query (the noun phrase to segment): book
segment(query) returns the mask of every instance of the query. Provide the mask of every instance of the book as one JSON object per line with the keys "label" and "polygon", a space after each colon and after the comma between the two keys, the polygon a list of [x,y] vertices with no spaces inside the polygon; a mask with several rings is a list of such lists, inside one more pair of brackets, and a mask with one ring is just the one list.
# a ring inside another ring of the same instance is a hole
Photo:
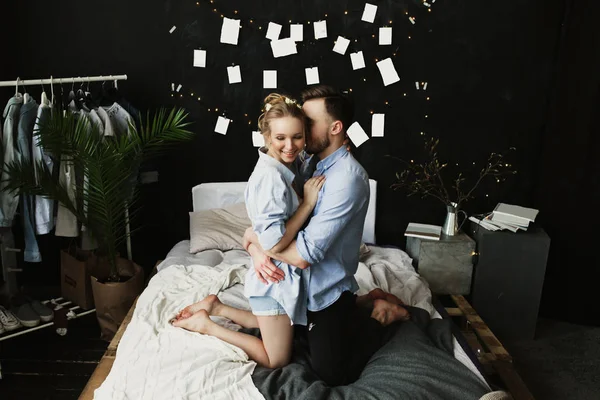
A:
{"label": "book", "polygon": [[522,222],[523,225],[527,225],[531,222],[534,222],[539,210],[520,206],[502,203],[498,203],[498,204],[494,210],[493,214],[503,218],[507,218],[516,222]]}
{"label": "book", "polygon": [[482,220],[472,216],[471,217],[470,215],[469,220],[486,229],[492,231],[496,231],[500,229],[502,228],[490,223],[486,220],[484,219]]}
{"label": "book", "polygon": [[424,224],[414,223],[409,223],[407,227],[404,235],[406,236],[432,240],[440,240],[442,227],[440,226]]}

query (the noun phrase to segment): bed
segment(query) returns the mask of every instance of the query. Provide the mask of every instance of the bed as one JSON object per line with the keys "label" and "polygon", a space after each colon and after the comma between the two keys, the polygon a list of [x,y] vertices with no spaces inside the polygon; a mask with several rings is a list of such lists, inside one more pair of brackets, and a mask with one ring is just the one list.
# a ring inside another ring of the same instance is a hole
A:
{"label": "bed", "polygon": [[[250,262],[248,254],[242,250],[205,249],[196,253],[190,253],[190,241],[179,241],[156,268],[156,273],[133,307],[79,399],[192,399],[199,398],[222,399],[385,399],[408,398],[451,399],[510,398],[506,392],[493,392],[488,381],[482,374],[483,369],[463,336],[452,330],[451,317],[464,317],[485,345],[478,357],[489,365],[498,362],[511,362],[508,354],[461,296],[453,297],[458,306],[447,309],[437,307],[427,284],[415,271],[407,254],[398,249],[375,245],[376,182],[371,181],[371,196],[363,237],[368,249],[362,256],[356,276],[362,294],[376,287],[395,294],[413,307],[413,321],[403,324],[394,335],[371,359],[357,382],[344,387],[328,388],[311,372],[305,345],[301,337],[295,340],[293,363],[283,368],[274,370],[258,367],[239,349],[215,338],[172,327],[168,322],[179,309],[212,293],[217,294],[221,301],[234,307],[250,309],[243,292],[244,275]],[[194,212],[217,209],[241,203],[245,182],[201,184],[192,189]],[[216,322],[232,329],[242,329],[230,321],[214,317]],[[522,383],[509,369],[509,374],[520,389]]]}

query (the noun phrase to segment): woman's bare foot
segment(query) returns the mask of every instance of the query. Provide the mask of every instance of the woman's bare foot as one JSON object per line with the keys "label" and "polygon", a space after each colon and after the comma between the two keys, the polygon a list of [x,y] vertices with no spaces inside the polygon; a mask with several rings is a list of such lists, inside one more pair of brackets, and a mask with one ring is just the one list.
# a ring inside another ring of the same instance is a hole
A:
{"label": "woman's bare foot", "polygon": [[382,299],[375,299],[374,302],[374,307],[372,312],[370,316],[380,322],[384,327],[394,322],[399,321],[408,321],[410,318],[410,314],[407,309],[397,304],[390,303],[386,300]]}
{"label": "woman's bare foot", "polygon": [[210,319],[208,312],[205,310],[201,309],[189,317],[175,320],[172,323],[173,326],[178,327],[185,329],[189,331],[196,332],[204,334],[208,334],[209,331],[212,324],[216,324]]}
{"label": "woman's bare foot", "polygon": [[185,319],[190,317],[197,312],[201,310],[206,310],[209,315],[219,315],[218,313],[219,309],[222,304],[216,295],[209,295],[204,299],[198,302],[188,306],[181,310],[175,318],[175,320]]}

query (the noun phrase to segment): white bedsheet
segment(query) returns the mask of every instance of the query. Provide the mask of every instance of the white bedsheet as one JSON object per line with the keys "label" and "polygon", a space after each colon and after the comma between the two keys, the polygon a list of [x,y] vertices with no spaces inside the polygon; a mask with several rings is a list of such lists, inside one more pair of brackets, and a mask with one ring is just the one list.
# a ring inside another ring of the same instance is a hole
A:
{"label": "white bedsheet", "polygon": [[[209,250],[194,255],[189,253],[189,241],[182,241],[176,245],[158,267],[159,272],[151,281],[139,299],[132,319],[119,345],[115,362],[107,379],[95,393],[95,399],[235,399],[263,399],[252,383],[251,374],[256,364],[248,359],[246,354],[238,348],[212,337],[189,332],[171,326],[168,322],[179,309],[212,293],[217,293],[222,302],[241,309],[249,309],[249,304],[243,293],[243,277],[250,262],[247,252],[237,250],[227,251]],[[371,251],[361,259],[356,276],[360,289],[358,294],[364,294],[374,288],[379,287],[398,296],[406,303],[427,310],[433,318],[441,318],[431,303],[431,293],[427,284],[415,271],[407,254],[397,249],[371,247]],[[454,356],[485,382],[478,370],[454,338]],[[216,318],[216,322],[234,329],[239,327],[227,320]]]}

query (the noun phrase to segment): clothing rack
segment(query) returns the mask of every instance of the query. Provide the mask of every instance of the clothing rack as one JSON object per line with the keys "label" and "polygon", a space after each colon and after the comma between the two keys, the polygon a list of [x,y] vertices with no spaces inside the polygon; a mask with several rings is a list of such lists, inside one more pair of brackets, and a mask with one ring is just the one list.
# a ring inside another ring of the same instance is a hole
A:
{"label": "clothing rack", "polygon": [[78,77],[66,78],[55,78],[51,77],[47,79],[40,79],[22,80],[19,78],[13,81],[0,81],[0,87],[6,87],[22,85],[26,86],[35,85],[42,85],[46,84],[50,85],[54,84],[95,82],[127,80],[128,79],[127,75],[111,75],[107,76]]}
{"label": "clothing rack", "polygon": [[[128,78],[126,74],[121,75],[95,76],[62,78],[56,78],[52,77],[45,79],[39,79],[21,80],[18,76],[16,81],[0,81],[0,87],[6,87],[15,86],[17,90],[19,85],[25,86],[32,85],[42,85],[46,84],[48,85],[68,83],[72,84],[77,83],[97,82],[114,81],[116,86],[116,82],[120,80],[127,80]],[[125,229],[127,238],[126,243],[128,259],[132,261],[132,255],[130,231],[130,227],[128,206],[126,205],[125,213],[126,223]]]}

